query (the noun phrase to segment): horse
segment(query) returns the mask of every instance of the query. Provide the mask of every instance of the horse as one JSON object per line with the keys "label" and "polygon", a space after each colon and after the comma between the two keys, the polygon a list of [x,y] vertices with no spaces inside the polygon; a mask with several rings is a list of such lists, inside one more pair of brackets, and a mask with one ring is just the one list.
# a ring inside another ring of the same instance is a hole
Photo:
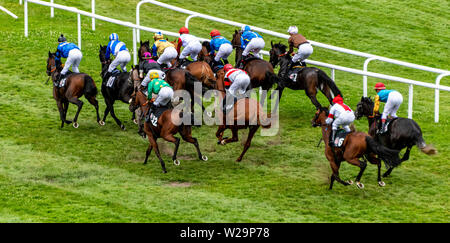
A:
{"label": "horse", "polygon": [[[123,73],[125,72],[120,73],[116,78],[112,87],[108,87],[107,84],[108,80],[105,79],[105,75],[111,63],[111,60],[106,60],[105,55],[107,47],[100,45],[99,53],[99,57],[102,67],[101,77],[103,78],[101,89],[102,94],[104,98],[106,105],[103,120],[104,123],[109,112],[119,127],[123,130],[125,130],[124,124],[116,117],[114,109],[114,104],[117,99],[123,102],[128,104],[130,99],[133,92],[133,83],[129,72]],[[134,120],[134,112],[131,119]]]}
{"label": "horse", "polygon": [[279,64],[280,68],[278,75],[280,82],[278,88],[280,100],[285,87],[295,90],[305,90],[306,94],[317,109],[320,109],[321,105],[317,100],[316,95],[319,90],[325,95],[331,104],[334,96],[340,95],[343,96],[341,92],[332,79],[328,77],[326,73],[322,70],[314,67],[303,67],[296,76],[294,82],[288,77],[284,75],[288,69],[291,61],[291,56],[287,55],[286,46],[280,43],[274,45],[271,41],[270,62],[274,67]]}
{"label": "horse", "polygon": [[328,115],[328,108],[321,107],[315,114],[315,115],[311,122],[313,127],[321,126],[322,130],[322,138],[325,144],[325,157],[329,160],[332,172],[329,189],[331,190],[335,180],[346,186],[353,184],[353,181],[343,181],[339,176],[339,170],[341,162],[344,160],[351,164],[359,167],[360,169],[355,181],[358,188],[363,189],[365,185],[360,182],[360,180],[367,165],[366,159],[372,164],[376,164],[378,168],[378,178],[377,178],[379,186],[385,186],[385,183],[381,179],[381,160],[375,157],[376,155],[385,161],[386,164],[392,168],[399,165],[398,151],[387,148],[379,144],[371,137],[367,134],[362,132],[352,132],[348,134],[339,148],[331,147],[328,144],[332,127],[326,124],[325,121]]}
{"label": "horse", "polygon": [[[381,116],[379,113],[373,114],[374,103],[370,97],[361,97],[360,101],[357,105],[357,109],[355,113],[356,119],[359,119],[364,116],[368,118],[369,129],[368,133],[377,141],[387,147],[392,149],[399,150],[406,148],[406,150],[400,161],[400,163],[409,159],[411,148],[415,145],[424,153],[428,155],[432,155],[437,153],[437,150],[431,145],[426,144],[423,138],[421,128],[414,120],[407,118],[402,118],[400,117],[392,120],[389,124],[386,132],[382,134],[378,134],[377,131],[380,124]],[[391,168],[383,174],[383,178],[389,176],[394,168]]]}
{"label": "horse", "polygon": [[[198,157],[200,160],[207,161],[209,158],[201,153],[197,139],[192,137],[191,130],[191,125],[179,123],[183,116],[183,112],[181,110],[177,113],[174,109],[168,109],[162,113],[157,122],[157,127],[153,126],[150,122],[144,122],[144,130],[150,143],[146,152],[146,156],[143,164],[147,164],[148,158],[153,148],[160,162],[163,173],[167,173],[164,161],[162,160],[156,140],[160,137],[167,141],[175,144],[175,149],[172,158],[175,165],[179,165],[180,162],[177,158],[177,153],[180,141],[181,139],[173,136],[178,133],[181,135],[182,139],[194,145],[197,151]],[[145,116],[148,114],[150,105],[144,93],[138,89],[135,89],[132,95],[130,102],[129,110],[133,112],[140,107]],[[174,125],[176,124],[180,124],[182,125]]]}
{"label": "horse", "polygon": [[[264,128],[271,128],[270,120],[266,119],[262,106],[262,105],[255,100],[250,98],[243,98],[236,101],[232,110],[231,110],[225,115],[222,110],[216,110],[218,120],[223,122],[219,126],[216,135],[219,145],[225,145],[229,143],[238,141],[238,130],[249,128],[249,133],[242,152],[236,161],[238,162],[242,161],[243,157],[250,146],[253,137],[260,126]],[[223,81],[221,82],[217,82],[217,89],[219,92],[219,96],[222,101],[225,102],[224,98],[226,93]],[[232,138],[223,138],[223,134],[226,129],[230,129],[232,132]],[[227,124],[227,120],[232,122],[232,124]],[[270,114],[266,116],[270,118]],[[215,109],[221,109],[220,107]]]}
{"label": "horse", "polygon": [[213,67],[213,61],[214,57],[210,55],[211,48],[210,46],[210,42],[206,41],[203,41],[202,44],[202,49],[198,56],[198,60],[201,61],[203,61],[210,65],[211,69],[215,74],[216,80],[216,82],[223,82],[225,75],[223,68],[223,66]]}
{"label": "horse", "polygon": [[[273,66],[271,63],[259,58],[255,57],[250,57],[245,60],[244,69],[250,77],[251,82],[249,87],[250,89],[260,87],[267,92],[275,84],[279,85],[279,80],[278,76],[274,73]],[[235,65],[238,66],[242,58],[242,54],[243,50],[241,46],[241,39],[242,31],[235,30],[235,33],[233,34],[232,43],[233,48],[236,49],[235,61]],[[260,98],[260,103],[263,104],[267,93],[263,93],[263,94]],[[279,101],[280,96],[277,100]]]}
{"label": "horse", "polygon": [[150,47],[149,40],[148,40],[144,42],[143,43],[141,39],[140,44],[140,46],[138,50],[138,55],[139,63],[144,60],[144,53],[148,52],[151,53],[151,49]]}
{"label": "horse", "polygon": [[78,128],[79,124],[77,123],[78,117],[84,103],[78,99],[85,95],[86,99],[96,108],[97,121],[102,127],[105,123],[100,120],[98,109],[99,109],[98,102],[96,98],[97,92],[97,88],[93,78],[84,73],[70,73],[66,78],[64,87],[59,87],[59,77],[62,70],[62,65],[57,65],[55,60],[56,54],[49,51],[48,55],[46,72],[48,76],[52,78],[53,84],[53,96],[56,101],[59,110],[61,122],[61,128],[63,128],[65,124],[70,124],[72,121],[66,119],[69,102],[75,104],[78,108],[75,116],[73,120],[73,128]]}

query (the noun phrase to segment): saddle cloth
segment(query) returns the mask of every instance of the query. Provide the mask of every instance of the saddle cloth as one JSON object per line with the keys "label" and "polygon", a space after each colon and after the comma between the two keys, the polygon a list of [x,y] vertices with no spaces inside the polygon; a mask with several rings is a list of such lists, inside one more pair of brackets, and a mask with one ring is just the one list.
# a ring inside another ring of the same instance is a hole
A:
{"label": "saddle cloth", "polygon": [[188,60],[190,59],[185,59],[185,60],[182,64],[181,66],[180,64],[180,68],[185,69],[186,69],[186,67],[190,64],[194,62],[195,61]]}
{"label": "saddle cloth", "polygon": [[146,121],[151,123],[154,127],[157,127],[157,122],[159,118],[162,114],[164,112],[169,109],[169,106],[167,105],[165,106],[161,106],[157,108],[150,113],[150,115]]}
{"label": "saddle cloth", "polygon": [[339,148],[342,146],[344,141],[346,137],[349,133],[347,132],[343,129],[339,129],[336,133],[335,139],[334,142],[334,147]]}
{"label": "saddle cloth", "polygon": [[113,87],[114,83],[114,82],[117,77],[121,72],[120,71],[116,69],[116,70],[113,71],[110,78],[108,80],[106,86],[109,87]]}
{"label": "saddle cloth", "polygon": [[60,88],[65,86],[66,80],[68,78],[64,78],[60,80],[58,87],[60,87]]}

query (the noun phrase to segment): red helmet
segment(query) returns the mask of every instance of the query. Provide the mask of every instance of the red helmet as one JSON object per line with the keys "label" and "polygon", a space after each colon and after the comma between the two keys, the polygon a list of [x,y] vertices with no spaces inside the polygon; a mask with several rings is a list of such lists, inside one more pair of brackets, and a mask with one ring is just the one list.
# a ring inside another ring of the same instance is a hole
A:
{"label": "red helmet", "polygon": [[211,38],[212,37],[219,36],[221,35],[219,31],[217,29],[213,29],[210,33]]}
{"label": "red helmet", "polygon": [[189,32],[188,28],[184,27],[182,27],[181,29],[180,27],[179,34],[189,34]]}
{"label": "red helmet", "polygon": [[341,95],[337,95],[335,98],[334,96],[333,103],[343,103],[343,97],[342,99]]}
{"label": "red helmet", "polygon": [[234,67],[230,64],[226,64],[223,69],[224,69],[225,72],[227,72]]}
{"label": "red helmet", "polygon": [[376,84],[374,88],[376,90],[381,90],[386,89],[385,85],[381,82],[380,82],[376,83]]}

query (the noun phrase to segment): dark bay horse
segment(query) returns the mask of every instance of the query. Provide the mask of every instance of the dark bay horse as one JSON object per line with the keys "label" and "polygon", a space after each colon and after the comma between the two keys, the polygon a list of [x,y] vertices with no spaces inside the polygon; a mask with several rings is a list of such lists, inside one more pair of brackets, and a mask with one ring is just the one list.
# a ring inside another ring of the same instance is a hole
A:
{"label": "dark bay horse", "polygon": [[[399,150],[406,148],[406,151],[400,161],[400,163],[409,159],[410,152],[411,148],[415,145],[424,153],[428,155],[436,154],[437,150],[431,145],[426,144],[423,138],[421,128],[414,120],[406,118],[398,118],[389,123],[386,133],[378,134],[377,132],[381,118],[381,114],[373,114],[374,103],[370,97],[361,97],[360,101],[357,105],[357,109],[355,113],[356,119],[359,119],[364,116],[367,117],[369,125],[369,135],[373,137],[377,141],[387,147],[392,149]],[[383,177],[389,176],[393,169],[391,168],[383,174]]]}
{"label": "dark bay horse", "polygon": [[[278,76],[274,72],[273,67],[271,63],[264,60],[256,57],[252,58],[251,57],[246,60],[245,64],[244,69],[250,77],[251,82],[249,88],[250,89],[260,87],[267,92],[271,89],[274,84],[279,85],[279,80]],[[236,49],[235,60],[235,66],[238,66],[241,59],[243,50],[241,47],[241,40],[240,40],[242,33],[241,31],[235,30],[235,33],[233,34],[232,43],[233,48]],[[264,94],[260,98],[260,103],[264,104],[266,93],[262,93]],[[281,97],[279,95],[278,99]]]}
{"label": "dark bay horse", "polygon": [[[103,80],[102,82],[101,91],[105,101],[106,105],[103,120],[104,123],[108,114],[111,113],[111,115],[119,127],[123,130],[125,130],[125,126],[116,116],[114,109],[114,104],[116,100],[120,100],[124,103],[128,104],[130,99],[133,92],[133,83],[129,72],[123,72],[119,74],[116,78],[112,87],[108,87],[107,84],[108,80],[105,79],[105,75],[111,63],[111,60],[106,60],[105,55],[107,46],[100,45],[99,53],[99,57],[102,67],[101,76]],[[134,113],[132,116],[132,120],[134,120]]]}
{"label": "dark bay horse", "polygon": [[[266,119],[271,115],[266,116],[260,103],[253,99],[249,98],[241,98],[235,103],[233,109],[231,110],[225,115],[222,110],[222,106],[216,107],[216,113],[218,120],[222,121],[222,124],[220,124],[216,133],[216,137],[218,138],[218,144],[225,145],[229,143],[238,141],[238,130],[249,128],[248,138],[245,143],[243,151],[236,161],[240,162],[251,144],[252,139],[260,126],[264,128],[271,128],[271,123],[270,119]],[[217,82],[217,89],[219,92],[219,97],[222,101],[226,93],[223,82]],[[223,138],[223,134],[226,129],[230,129],[232,132],[232,138]],[[227,123],[227,120],[232,122]]]}
{"label": "dark bay horse", "polygon": [[366,160],[378,166],[378,184],[383,187],[385,184],[381,179],[381,161],[375,157],[375,154],[381,158],[392,168],[399,164],[398,151],[387,148],[379,144],[367,134],[362,132],[353,132],[349,133],[343,142],[342,148],[331,148],[328,144],[332,127],[326,124],[325,121],[328,115],[328,109],[321,107],[316,113],[312,121],[313,127],[321,126],[322,130],[322,138],[325,144],[325,155],[329,162],[332,169],[332,172],[329,189],[331,190],[335,180],[346,186],[353,184],[353,181],[343,181],[339,176],[339,170],[341,162],[345,161],[360,168],[360,170],[356,178],[356,185],[361,189],[365,187],[360,181],[367,164]]}
{"label": "dark bay horse", "polygon": [[78,106],[78,108],[73,121],[73,127],[78,129],[79,125],[77,122],[78,117],[84,103],[78,99],[85,95],[86,99],[96,108],[97,121],[100,125],[104,125],[104,122],[100,120],[98,109],[99,109],[96,97],[98,91],[94,80],[88,75],[84,73],[72,73],[67,76],[64,87],[59,87],[58,78],[62,69],[61,65],[57,66],[55,60],[56,54],[49,51],[48,55],[46,72],[48,76],[52,78],[53,84],[53,96],[56,101],[59,110],[61,122],[61,128],[63,128],[64,124],[70,124],[72,121],[66,119],[69,102]]}
{"label": "dark bay horse", "polygon": [[[199,145],[197,139],[192,137],[191,130],[191,125],[185,125],[179,121],[182,119],[183,111],[176,111],[172,109],[168,109],[162,113],[157,122],[157,127],[153,126],[150,122],[144,122],[144,130],[150,143],[146,153],[144,164],[146,164],[149,156],[153,148],[161,164],[163,173],[167,173],[164,161],[162,160],[156,140],[160,137],[167,141],[175,144],[175,149],[172,158],[175,165],[179,165],[181,163],[177,158],[177,153],[180,141],[181,139],[173,136],[178,133],[181,135],[182,139],[194,145],[197,151],[198,157],[201,160],[206,161],[208,160],[207,156],[203,155],[200,151]],[[135,91],[132,95],[129,108],[131,112],[133,112],[140,107],[145,116],[148,113],[150,105],[144,93],[138,89],[135,89]],[[176,124],[182,124],[180,125],[174,125]]]}
{"label": "dark bay horse", "polygon": [[280,99],[284,88],[289,88],[295,90],[305,90],[306,94],[317,109],[320,109],[321,105],[317,100],[316,95],[319,90],[325,95],[331,104],[332,104],[333,97],[339,94],[342,96],[342,94],[332,79],[328,77],[326,73],[320,69],[313,67],[305,67],[297,74],[295,83],[288,77],[284,75],[288,68],[291,61],[291,56],[287,55],[286,46],[280,43],[274,45],[271,41],[270,61],[274,67],[279,64],[280,68],[278,75],[280,82],[278,88]]}

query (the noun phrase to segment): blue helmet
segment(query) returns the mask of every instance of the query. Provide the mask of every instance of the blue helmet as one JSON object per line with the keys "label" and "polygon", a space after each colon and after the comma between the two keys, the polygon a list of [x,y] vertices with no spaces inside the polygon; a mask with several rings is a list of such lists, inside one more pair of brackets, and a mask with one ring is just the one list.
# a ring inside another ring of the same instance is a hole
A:
{"label": "blue helmet", "polygon": [[67,41],[65,37],[64,37],[62,33],[61,35],[58,39],[58,42],[63,42]]}
{"label": "blue helmet", "polygon": [[243,25],[241,30],[243,31],[241,32],[251,31],[251,28],[247,25],[244,26]]}
{"label": "blue helmet", "polygon": [[117,34],[116,33],[112,33],[109,37],[109,39],[110,41],[115,40],[119,40],[119,38]]}

